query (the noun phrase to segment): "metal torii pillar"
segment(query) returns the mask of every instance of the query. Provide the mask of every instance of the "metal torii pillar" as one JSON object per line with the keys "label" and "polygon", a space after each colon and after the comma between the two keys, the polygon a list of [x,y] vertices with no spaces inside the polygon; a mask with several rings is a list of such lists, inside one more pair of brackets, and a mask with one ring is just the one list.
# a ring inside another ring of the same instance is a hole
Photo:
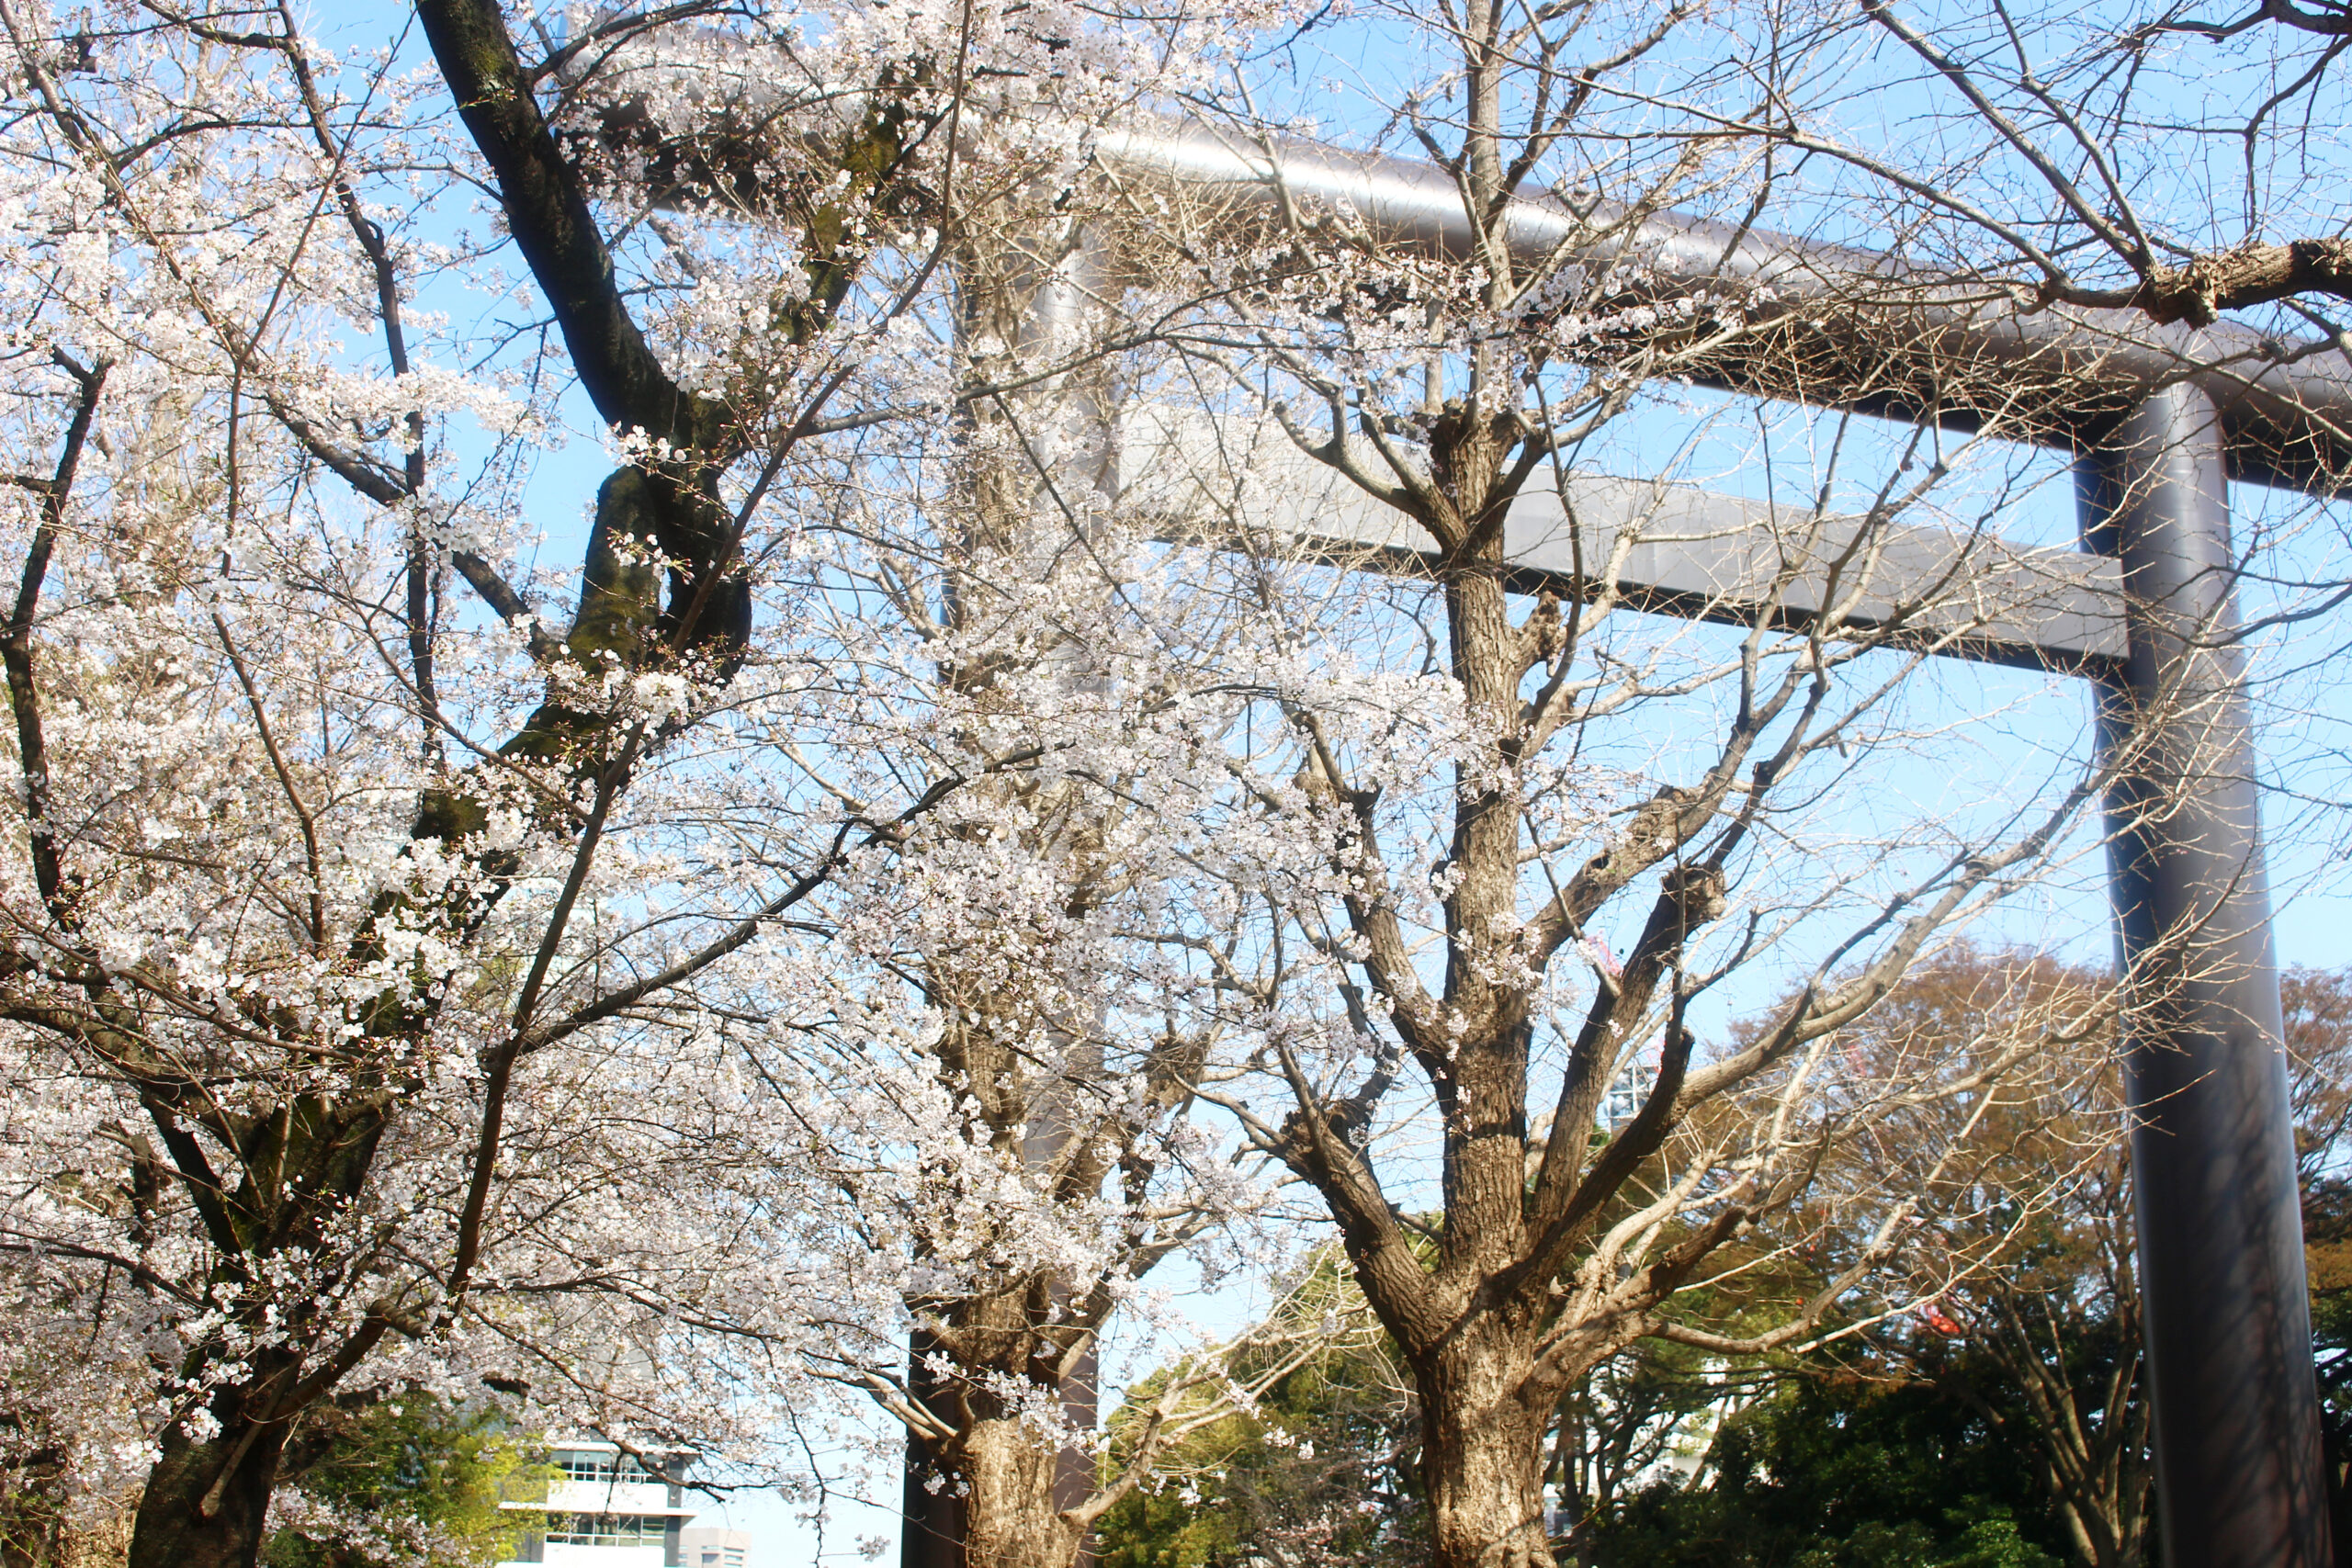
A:
{"label": "metal torii pillar", "polygon": [[2125,1060],[2146,1362],[2150,1381],[2163,1552],[2174,1568],[2320,1568],[2332,1560],[2279,990],[2272,946],[2252,745],[2232,590],[2235,575],[2219,416],[2204,392],[2184,384],[2146,400],[2076,468],[2084,543],[2122,564],[2127,650],[2120,674],[2101,682],[2101,744],[2131,752],[2108,801],[2113,901],[2127,1002]]}
{"label": "metal torii pillar", "polygon": [[[910,1431],[904,1470],[900,1554],[901,1568],[967,1568],[966,1506],[928,1441]],[[1035,288],[1018,326],[1022,345],[1049,354],[1082,331],[1086,314],[1103,290],[1102,256],[1091,236],[1081,234],[1069,255],[1059,259],[1043,281],[1016,279],[1011,288]],[[1051,389],[1078,402],[1080,421],[1091,430],[1092,482],[1109,492],[1117,487],[1116,450],[1113,417],[1091,387]],[[1064,1417],[1077,1429],[1091,1429],[1098,1420],[1099,1348],[1090,1342],[1060,1384]],[[1023,1158],[1033,1169],[1052,1163],[1071,1136],[1066,1114],[1050,1103],[1038,1106],[1021,1141]],[[1080,1507],[1093,1492],[1092,1456],[1074,1446],[1058,1454],[1053,1491],[1057,1508]],[[923,1366],[937,1342],[919,1328],[910,1336],[907,1389],[915,1399],[925,1404],[950,1392]],[[1080,1562],[1091,1562],[1091,1552],[1081,1551]]]}
{"label": "metal torii pillar", "polygon": [[[1781,303],[1750,302],[1811,326],[1796,341],[1873,371],[1909,367],[1909,389],[1841,404],[1901,416],[1937,405],[1948,425],[1978,428],[1966,396],[1973,378],[1996,411],[2013,385],[2061,400],[2021,425],[2023,438],[2077,451],[2084,543],[2122,569],[2120,657],[2086,658],[2063,605],[2030,604],[2018,628],[2047,665],[2098,679],[2103,742],[2132,749],[2109,801],[2114,905],[2124,976],[2133,984],[2124,1059],[2164,1554],[2171,1568],[2328,1568],[2332,1556],[2278,978],[2271,945],[2242,653],[2236,643],[2226,475],[2329,493],[2330,475],[2352,465],[2352,384],[2340,361],[2227,321],[2197,332],[2056,309],[2021,312],[1872,254],[1668,213],[1651,214],[1589,250],[1639,259],[1658,296],[1769,283]],[[1136,131],[1111,162],[1279,220],[1299,197],[1352,214],[1378,242],[1427,254],[1469,256],[1476,242],[1452,176],[1431,164],[1293,141],[1249,143],[1182,129]],[[1512,255],[1548,265],[1592,227],[1590,218],[1532,188],[1505,212],[1502,233]],[[1647,562],[1655,609],[1707,615],[1724,605],[1721,545],[1681,545],[1681,558]],[[1842,290],[1860,279],[1898,300],[1893,339],[1841,328]],[[1728,390],[1841,406],[1820,379],[1774,381],[1752,365]],[[1943,405],[1937,384],[1947,355],[1965,368],[1960,406]],[[2000,641],[1950,652],[2017,663]],[[1889,581],[1883,598],[1910,600],[1904,581]],[[1552,570],[1564,596],[1582,586]]]}

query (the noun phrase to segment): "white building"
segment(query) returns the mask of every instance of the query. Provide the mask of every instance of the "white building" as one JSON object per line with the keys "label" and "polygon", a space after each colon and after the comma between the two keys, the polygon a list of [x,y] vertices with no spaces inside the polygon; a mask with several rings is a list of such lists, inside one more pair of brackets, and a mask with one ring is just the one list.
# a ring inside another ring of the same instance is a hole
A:
{"label": "white building", "polygon": [[706,1527],[683,1530],[681,1538],[684,1568],[746,1568],[751,1537],[744,1531]]}
{"label": "white building", "polygon": [[[684,1504],[682,1485],[664,1480],[613,1444],[567,1439],[548,1456],[556,1474],[544,1481],[509,1488],[501,1508],[543,1516],[526,1523],[514,1562],[548,1565],[551,1568],[684,1568],[683,1526],[695,1512]],[[656,1456],[664,1471],[680,1475],[692,1454]]]}

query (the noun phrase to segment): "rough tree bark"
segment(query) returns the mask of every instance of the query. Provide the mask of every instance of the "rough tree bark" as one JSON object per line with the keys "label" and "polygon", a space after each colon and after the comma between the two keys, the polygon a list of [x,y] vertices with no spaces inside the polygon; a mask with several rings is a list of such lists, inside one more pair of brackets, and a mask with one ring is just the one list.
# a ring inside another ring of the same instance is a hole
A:
{"label": "rough tree bark", "polygon": [[1423,1476],[1430,1511],[1432,1562],[1519,1568],[1550,1562],[1541,1457],[1551,1411],[1529,1401],[1543,1384],[1530,1354],[1533,1338],[1506,1320],[1471,1321],[1465,1332],[1412,1361],[1423,1404]]}
{"label": "rough tree bark", "polygon": [[[263,1539],[265,1520],[288,1436],[289,1421],[266,1415],[272,1382],[266,1373],[244,1386],[221,1388],[208,1406],[222,1435],[203,1442],[190,1438],[179,1424],[166,1429],[134,1518],[131,1562],[174,1565],[177,1568],[252,1568]],[[280,1376],[296,1370],[288,1358],[272,1358]],[[262,1419],[247,1414],[254,1404],[262,1406]]]}

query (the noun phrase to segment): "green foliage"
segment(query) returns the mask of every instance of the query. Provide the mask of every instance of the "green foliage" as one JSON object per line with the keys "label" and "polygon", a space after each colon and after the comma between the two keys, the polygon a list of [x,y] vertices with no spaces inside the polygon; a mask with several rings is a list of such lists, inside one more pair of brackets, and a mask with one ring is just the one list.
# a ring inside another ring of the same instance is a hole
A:
{"label": "green foliage", "polygon": [[1636,1494],[1590,1534],[1588,1561],[1600,1568],[2062,1568],[2067,1548],[2027,1454],[1985,1414],[1919,1384],[1890,1384],[1849,1377],[1800,1377],[1729,1419],[1716,1440],[1713,1481],[1692,1490],[1659,1483]]}
{"label": "green foliage", "polygon": [[421,1393],[350,1409],[332,1405],[312,1412],[309,1429],[288,1454],[291,1485],[342,1523],[364,1525],[365,1536],[322,1528],[313,1534],[289,1528],[273,1530],[261,1557],[267,1568],[395,1568],[395,1563],[428,1561],[436,1568],[483,1568],[511,1556],[520,1528],[537,1516],[500,1510],[501,1492],[526,1488],[553,1472],[531,1461],[495,1411],[453,1405]]}
{"label": "green foliage", "polygon": [[1557,1404],[1546,1481],[1575,1522],[1609,1518],[1644,1477],[1667,1461],[1691,1462],[1707,1448],[1719,1409],[1777,1375],[1769,1368],[1727,1370],[1705,1351],[1652,1337],[1642,1340],[1577,1380]]}
{"label": "green foliage", "polygon": [[[1185,1398],[1174,1419],[1202,1418],[1159,1453],[1154,1480],[1128,1494],[1105,1513],[1096,1530],[1101,1568],[1236,1568],[1249,1564],[1407,1564],[1424,1556],[1417,1472],[1419,1416],[1387,1337],[1371,1324],[1336,1247],[1322,1252],[1261,1336],[1233,1355],[1227,1368],[1234,1382],[1257,1390],[1254,1411],[1214,1416],[1206,1388]],[[1114,1423],[1113,1466],[1125,1463],[1147,1416],[1181,1367],[1137,1384]],[[1315,1337],[1314,1348],[1300,1355],[1301,1337]]]}
{"label": "green foliage", "polygon": [[2336,1177],[2307,1182],[2302,1203],[2312,1300],[2313,1347],[2333,1527],[2339,1540],[2352,1539],[2352,1183]]}

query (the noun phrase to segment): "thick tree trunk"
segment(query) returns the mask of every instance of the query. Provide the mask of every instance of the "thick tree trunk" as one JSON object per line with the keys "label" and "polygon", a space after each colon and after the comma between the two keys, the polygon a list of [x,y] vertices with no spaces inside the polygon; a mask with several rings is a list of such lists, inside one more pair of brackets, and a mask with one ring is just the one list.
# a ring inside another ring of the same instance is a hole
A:
{"label": "thick tree trunk", "polygon": [[[961,1303],[958,1323],[944,1336],[963,1346],[967,1359],[955,1357],[942,1337],[918,1331],[911,1345],[910,1383],[925,1406],[954,1428],[954,1435],[934,1442],[912,1442],[904,1568],[1074,1568],[1082,1562],[1086,1530],[1063,1516],[1084,1504],[1094,1491],[1091,1463],[1062,1431],[1035,1418],[1003,1393],[1007,1383],[1026,1383],[1033,1397],[1052,1389],[1055,1348],[1037,1327],[1059,1295],[1046,1280],[1032,1279],[1023,1286]],[[1060,1389],[1063,1414],[1081,1427],[1092,1422],[1091,1360]],[[956,1365],[944,1378],[929,1369],[944,1351]],[[929,1490],[934,1479],[953,1483],[953,1495]]]}
{"label": "thick tree trunk", "polygon": [[254,1568],[263,1545],[266,1514],[286,1440],[287,1424],[274,1421],[256,1427],[234,1417],[238,1398],[232,1393],[214,1402],[215,1416],[225,1416],[219,1438],[195,1442],[175,1426],[164,1435],[161,1457],[150,1472],[135,1519],[126,1568]]}
{"label": "thick tree trunk", "polygon": [[1464,1325],[1467,1331],[1433,1352],[1418,1377],[1424,1403],[1422,1470],[1430,1512],[1430,1568],[1555,1568],[1546,1535],[1543,1483],[1545,1419],[1522,1398],[1529,1361],[1501,1325],[1490,1320]]}
{"label": "thick tree trunk", "polygon": [[1072,1568],[1079,1559],[1083,1535],[1063,1519],[1057,1483],[1061,1468],[1061,1444],[1023,1421],[998,1417],[978,1421],[964,1439],[962,1472],[967,1486],[963,1511],[966,1532],[966,1568]]}

